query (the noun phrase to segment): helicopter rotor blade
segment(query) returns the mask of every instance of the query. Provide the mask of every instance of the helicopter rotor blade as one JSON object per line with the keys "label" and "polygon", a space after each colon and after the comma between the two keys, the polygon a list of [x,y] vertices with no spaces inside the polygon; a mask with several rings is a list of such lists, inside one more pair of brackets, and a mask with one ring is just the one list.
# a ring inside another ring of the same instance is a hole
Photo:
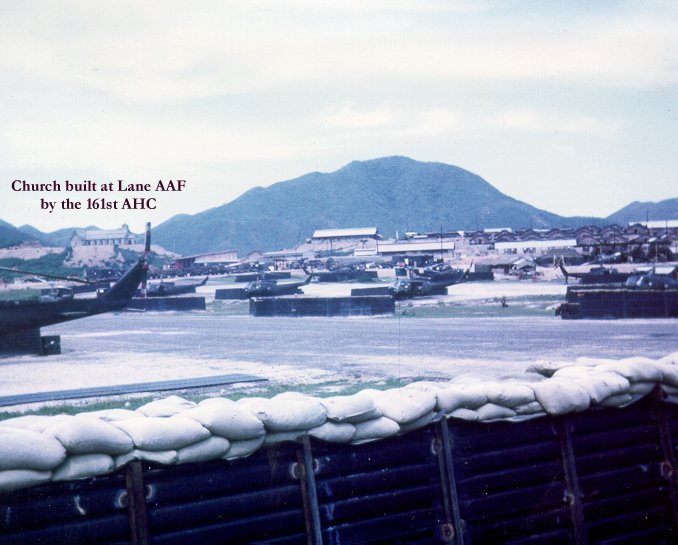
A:
{"label": "helicopter rotor blade", "polygon": [[35,276],[75,282],[86,284],[96,284],[90,281],[84,280],[80,278],[69,276],[64,276],[41,273],[33,271],[29,271],[13,268],[4,267],[0,267],[0,270],[17,273],[24,274],[29,274]]}

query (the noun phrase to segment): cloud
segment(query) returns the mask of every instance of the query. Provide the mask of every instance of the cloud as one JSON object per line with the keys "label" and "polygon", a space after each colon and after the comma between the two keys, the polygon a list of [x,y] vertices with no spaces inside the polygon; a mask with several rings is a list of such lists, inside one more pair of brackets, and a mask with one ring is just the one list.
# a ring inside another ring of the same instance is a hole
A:
{"label": "cloud", "polygon": [[359,111],[353,105],[342,105],[324,118],[324,125],[345,129],[356,129],[381,127],[390,125],[395,119],[395,115],[392,110],[385,108]]}
{"label": "cloud", "polygon": [[[440,84],[468,80],[550,80],[600,86],[652,87],[677,83],[678,20],[629,14],[583,22],[575,19],[566,23],[551,19],[532,21],[515,17],[482,22],[469,15],[446,14],[438,1],[424,5],[419,19],[416,12],[395,1],[400,8],[385,16],[357,9],[355,5],[300,9],[294,19],[284,9],[265,2],[260,9],[237,3],[175,4],[173,9],[154,9],[152,4],[82,4],[76,9],[46,3],[41,13],[15,13],[5,7],[6,24],[1,39],[0,69],[17,77],[30,77],[43,84],[94,90],[127,101],[176,101],[238,93],[257,93],[308,86],[334,87],[351,81],[364,85],[378,81],[422,80]],[[394,2],[373,2],[372,10],[383,9]],[[441,10],[440,19],[423,15],[433,9]],[[469,3],[454,3],[459,10]]]}
{"label": "cloud", "polygon": [[617,132],[620,128],[620,122],[612,120],[606,120],[589,117],[573,115],[564,112],[546,111],[528,108],[511,109],[491,115],[479,120],[479,124],[482,128],[492,130],[498,129],[505,130],[514,130],[539,133],[569,133],[573,134],[605,136]]}
{"label": "cloud", "polygon": [[407,109],[380,108],[360,111],[356,106],[344,106],[337,111],[322,118],[320,122],[326,126],[344,129],[370,128],[384,137],[390,133],[422,138],[441,136],[446,134],[475,133],[494,133],[498,130],[537,133],[566,133],[570,134],[604,136],[616,133],[623,124],[618,120],[583,116],[563,111],[542,110],[533,108],[511,108],[489,113],[469,110],[459,110],[439,108],[419,110]]}

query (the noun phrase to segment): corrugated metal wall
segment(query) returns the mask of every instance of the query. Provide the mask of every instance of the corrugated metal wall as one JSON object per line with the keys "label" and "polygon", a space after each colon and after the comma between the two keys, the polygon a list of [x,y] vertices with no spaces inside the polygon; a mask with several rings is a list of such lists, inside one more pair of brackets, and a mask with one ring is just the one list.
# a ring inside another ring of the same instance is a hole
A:
{"label": "corrugated metal wall", "polygon": [[405,435],[358,446],[336,445],[305,440],[300,444],[284,443],[263,450],[246,459],[166,467],[136,463],[116,474],[84,481],[37,487],[0,495],[0,544],[151,543],[155,544],[234,543],[284,544],[310,543],[341,544],[406,544],[443,543],[472,544],[625,543],[678,544],[678,479],[675,471],[678,442],[678,409],[651,397],[625,409],[601,409],[564,417],[541,418],[520,423],[491,423],[439,422]]}

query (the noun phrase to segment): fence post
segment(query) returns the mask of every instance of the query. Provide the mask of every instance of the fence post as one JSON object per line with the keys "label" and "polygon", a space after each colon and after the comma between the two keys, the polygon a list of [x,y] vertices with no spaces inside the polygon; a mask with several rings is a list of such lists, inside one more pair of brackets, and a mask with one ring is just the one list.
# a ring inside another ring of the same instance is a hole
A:
{"label": "fence post", "polygon": [[575,543],[578,545],[586,545],[588,541],[588,535],[584,516],[582,498],[576,468],[576,463],[571,434],[571,422],[566,416],[554,417],[554,429],[559,439],[561,455],[561,461],[563,466],[565,482],[573,527]]}
{"label": "fence post", "polygon": [[301,445],[297,447],[297,464],[295,475],[300,481],[306,528],[307,541],[308,545],[322,545],[322,530],[320,521],[318,501],[314,470],[314,463],[309,436],[305,435],[301,437]]}
{"label": "fence post", "polygon": [[150,545],[150,539],[146,509],[145,489],[143,481],[143,473],[141,461],[135,460],[128,464],[126,470],[126,483],[128,515],[131,534],[131,545]]}
{"label": "fence post", "polygon": [[663,460],[660,464],[660,474],[668,483],[668,491],[670,496],[674,521],[674,533],[678,534],[678,465],[676,459],[668,416],[665,406],[662,401],[665,396],[664,392],[657,386],[653,392],[654,409],[660,436],[663,456]]}
{"label": "fence post", "polygon": [[447,419],[443,416],[436,426],[436,437],[434,441],[434,451],[437,455],[439,465],[443,498],[443,503],[446,521],[441,530],[441,538],[447,542],[463,545],[464,539],[454,469],[452,451],[452,440],[448,425]]}

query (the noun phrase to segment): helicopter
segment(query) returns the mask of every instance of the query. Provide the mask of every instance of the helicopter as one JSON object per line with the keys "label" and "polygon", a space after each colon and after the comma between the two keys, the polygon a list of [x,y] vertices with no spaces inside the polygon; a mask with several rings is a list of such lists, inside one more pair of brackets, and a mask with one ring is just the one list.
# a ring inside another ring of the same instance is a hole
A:
{"label": "helicopter", "polygon": [[575,273],[567,271],[562,258],[557,261],[556,265],[559,267],[565,278],[567,284],[570,277],[579,279],[580,284],[622,284],[628,280],[630,273],[621,273],[616,268],[606,267],[602,265],[592,267],[588,272]]}
{"label": "helicopter", "polygon": [[[470,270],[470,266],[467,270],[456,269],[452,269],[441,271],[437,271],[431,276],[424,276],[425,272],[412,274],[410,270],[410,277],[405,277],[397,278],[388,288],[388,293],[397,299],[403,299],[407,298],[446,294],[446,288],[452,285],[467,281]],[[431,275],[431,270],[427,272]]]}
{"label": "helicopter", "polygon": [[[45,344],[47,337],[41,338],[40,328],[73,320],[122,309],[130,302],[140,284],[145,285],[148,268],[147,256],[150,252],[150,222],[146,227],[145,251],[141,258],[118,280],[111,287],[98,289],[97,298],[75,298],[72,288],[58,287],[41,289],[37,298],[17,298],[0,301],[0,353],[59,353],[53,350],[47,350]],[[80,279],[43,274],[39,274],[44,277],[88,283]],[[27,272],[14,269],[4,269],[15,272]]]}
{"label": "helicopter", "polygon": [[286,295],[302,293],[300,288],[310,283],[313,276],[313,272],[309,272],[307,278],[302,281],[283,282],[272,279],[259,279],[247,284],[243,291],[246,298]]}
{"label": "helicopter", "polygon": [[[203,280],[199,282],[185,283],[179,284],[172,282],[167,282],[161,281],[158,283],[148,283],[146,297],[168,297],[191,293],[195,293],[197,287],[205,286],[210,276],[206,276]],[[139,292],[138,295],[142,295]]]}

